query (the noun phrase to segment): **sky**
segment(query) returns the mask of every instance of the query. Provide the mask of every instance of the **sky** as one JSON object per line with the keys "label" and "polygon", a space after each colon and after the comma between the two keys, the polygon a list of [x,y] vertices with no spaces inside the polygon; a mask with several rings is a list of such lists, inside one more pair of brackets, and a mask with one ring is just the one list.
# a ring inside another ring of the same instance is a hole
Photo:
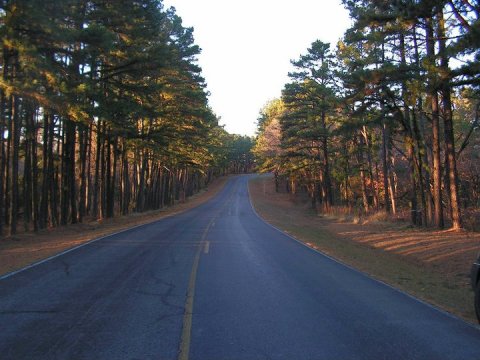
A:
{"label": "sky", "polygon": [[269,100],[280,97],[282,88],[288,81],[288,72],[293,70],[289,60],[299,58],[316,39],[331,43],[333,49],[350,23],[347,12],[338,0],[163,0],[165,8],[174,6],[185,27],[193,27],[195,42],[203,50],[199,57],[199,62],[210,93],[209,104],[229,133],[253,136],[256,131],[256,123],[260,111]]}

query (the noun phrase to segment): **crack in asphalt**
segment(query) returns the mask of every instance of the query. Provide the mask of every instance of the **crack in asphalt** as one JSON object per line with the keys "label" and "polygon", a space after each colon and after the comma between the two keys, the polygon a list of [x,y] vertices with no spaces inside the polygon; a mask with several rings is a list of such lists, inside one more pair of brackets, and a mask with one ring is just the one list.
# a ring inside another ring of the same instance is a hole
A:
{"label": "crack in asphalt", "polygon": [[169,307],[180,310],[183,313],[184,306],[171,303],[168,299],[169,297],[173,296],[172,294],[176,286],[174,283],[166,281],[162,279],[155,276],[151,276],[157,284],[163,285],[168,288],[163,292],[157,292],[141,290],[136,290],[136,293],[149,296],[154,296],[160,298],[161,303],[166,306]]}
{"label": "crack in asphalt", "polygon": [[0,310],[0,315],[7,315],[26,314],[53,314],[58,313],[61,311],[55,310]]}
{"label": "crack in asphalt", "polygon": [[64,260],[60,260],[60,263],[63,265],[65,274],[68,276],[70,276],[70,269],[71,267],[69,263],[68,263]]}

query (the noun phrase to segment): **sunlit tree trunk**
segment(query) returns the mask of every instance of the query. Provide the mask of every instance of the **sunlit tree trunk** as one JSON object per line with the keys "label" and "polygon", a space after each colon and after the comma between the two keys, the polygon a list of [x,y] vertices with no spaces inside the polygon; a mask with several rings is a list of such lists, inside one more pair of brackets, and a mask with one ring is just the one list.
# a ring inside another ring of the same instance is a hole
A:
{"label": "sunlit tree trunk", "polygon": [[460,208],[458,194],[458,179],[456,163],[456,158],[454,141],[453,120],[450,80],[448,76],[449,71],[448,58],[446,51],[446,43],[445,22],[442,9],[440,9],[437,15],[438,27],[438,41],[440,60],[440,67],[442,76],[440,90],[442,97],[442,109],[444,124],[445,148],[445,153],[448,170],[447,174],[449,181],[449,193],[452,222],[452,229],[458,229],[462,227]]}
{"label": "sunlit tree trunk", "polygon": [[388,158],[388,138],[386,125],[385,120],[383,120],[382,127],[382,164],[383,176],[384,198],[385,210],[387,214],[391,214],[391,209],[389,189],[388,181],[389,177]]}
{"label": "sunlit tree trunk", "polygon": [[79,132],[79,149],[80,171],[80,178],[79,201],[78,218],[79,222],[83,222],[86,213],[87,203],[86,205],[87,197],[87,155],[90,151],[88,144],[89,136],[89,127],[83,124],[78,125]]}
{"label": "sunlit tree trunk", "polygon": [[[11,95],[11,131],[11,144],[12,148],[11,152],[12,156],[11,162],[12,170],[11,177],[12,175],[11,186],[11,205],[10,222],[11,220],[10,229],[10,234],[14,235],[17,231],[17,227],[19,207],[19,152],[21,128],[22,127],[20,110],[21,106],[19,97],[15,95]],[[13,60],[13,78],[17,78],[19,75],[19,68],[20,66],[17,52],[14,53]]]}
{"label": "sunlit tree trunk", "polygon": [[101,218],[101,216],[99,200],[101,196],[101,183],[100,174],[101,156],[102,152],[101,152],[103,140],[103,122],[99,119],[97,123],[96,140],[95,170],[94,178],[93,199],[92,203],[93,211],[93,216],[97,219]]}
{"label": "sunlit tree trunk", "polygon": [[[430,74],[429,84],[427,88],[428,92],[428,99],[430,104],[432,127],[432,139],[433,175],[433,217],[436,226],[441,229],[444,227],[442,197],[442,178],[440,140],[440,116],[438,106],[438,95],[436,82],[433,78],[434,74]],[[427,19],[425,31],[426,36],[427,54],[430,66],[433,66],[435,59],[435,43],[432,23],[432,19]]]}
{"label": "sunlit tree trunk", "polygon": [[14,235],[17,231],[18,214],[19,206],[19,157],[20,135],[21,124],[20,121],[20,99],[16,96],[12,96],[12,104],[13,102],[12,111],[13,111],[12,118],[12,158],[11,162],[12,166],[12,180],[11,197],[10,234]]}
{"label": "sunlit tree trunk", "polygon": [[358,148],[356,152],[357,154],[357,163],[359,167],[361,190],[363,206],[365,213],[369,213],[369,204],[367,192],[367,181],[366,179],[364,167],[365,167],[364,160],[364,154],[363,156],[364,148],[363,135],[360,136],[360,140],[358,143]]}
{"label": "sunlit tree trunk", "polygon": [[376,211],[379,207],[379,201],[378,190],[375,184],[375,181],[373,167],[374,167],[372,157],[372,149],[367,128],[363,125],[361,133],[363,137],[363,144],[365,144],[366,153],[368,166],[368,173],[370,181],[370,189],[373,196],[373,205]]}
{"label": "sunlit tree trunk", "polygon": [[122,214],[127,215],[129,211],[130,197],[130,189],[128,155],[126,143],[124,139],[122,146],[122,165],[123,169],[122,174]]}

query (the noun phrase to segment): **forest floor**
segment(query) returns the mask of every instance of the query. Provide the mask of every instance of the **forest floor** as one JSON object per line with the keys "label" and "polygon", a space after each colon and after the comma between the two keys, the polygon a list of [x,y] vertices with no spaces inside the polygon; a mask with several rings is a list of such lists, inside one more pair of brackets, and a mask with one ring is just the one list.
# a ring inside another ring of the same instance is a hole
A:
{"label": "forest floor", "polygon": [[0,275],[17,270],[26,266],[97,238],[139,225],[156,221],[162,218],[180,213],[197,206],[205,202],[217,194],[223,187],[228,178],[224,176],[211,182],[207,188],[189,198],[183,203],[178,203],[173,206],[158,210],[132,214],[99,221],[92,221],[44,230],[34,233],[25,233],[0,239]]}
{"label": "forest floor", "polygon": [[321,216],[311,209],[311,204],[307,199],[285,193],[275,193],[273,177],[265,175],[250,181],[250,193],[255,209],[268,222],[310,246],[357,269],[461,318],[472,323],[476,323],[473,302],[473,292],[470,287],[469,276],[470,269],[480,249],[480,233],[463,231],[435,230],[413,227],[405,222],[388,222],[370,219],[356,223],[341,217]]}

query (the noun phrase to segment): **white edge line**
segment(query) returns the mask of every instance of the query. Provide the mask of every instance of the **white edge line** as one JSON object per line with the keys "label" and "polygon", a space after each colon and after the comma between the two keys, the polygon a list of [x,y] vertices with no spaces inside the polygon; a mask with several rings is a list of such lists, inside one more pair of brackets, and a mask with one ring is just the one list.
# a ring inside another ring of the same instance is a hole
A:
{"label": "white edge line", "polygon": [[217,193],[211,198],[206,201],[195,206],[191,208],[177,211],[167,214],[159,219],[153,220],[149,222],[141,224],[128,228],[90,240],[86,242],[68,249],[56,254],[33,263],[17,270],[12,271],[7,273],[0,276],[0,281],[4,280],[22,272],[59,257],[83,247],[104,239],[110,237],[144,226],[150,225],[157,222],[161,221],[167,218],[182,214],[201,206],[209,202],[219,194],[225,187],[225,186],[230,179],[227,178],[225,183],[223,185],[222,189],[219,189]]}
{"label": "white edge line", "polygon": [[162,220],[168,217],[175,215],[176,214],[171,214],[156,220],[125,229],[90,240],[86,242],[73,247],[51,256],[33,263],[22,268],[5,274],[0,277],[0,281],[37,266],[74,251],[91,244],[104,239],[138,228],[144,226],[150,225],[154,223]]}
{"label": "white edge line", "polygon": [[178,212],[166,215],[159,219],[153,220],[149,222],[141,224],[99,237],[100,238],[95,238],[86,242],[73,247],[51,256],[33,263],[22,268],[5,274],[0,277],[0,281],[32,268],[44,263],[52,260],[91,244],[104,239],[123,233],[140,227],[150,225],[154,223],[158,222],[170,217],[181,214],[190,210],[190,209]]}
{"label": "white edge line", "polygon": [[451,313],[425,301],[414,296],[415,295],[410,294],[405,291],[395,287],[394,286],[374,277],[367,273],[355,268],[352,266],[342,261],[309,246],[305,243],[286,232],[268,222],[259,215],[255,209],[251,200],[250,190],[248,185],[249,179],[247,183],[247,190],[248,192],[250,205],[255,215],[264,223],[274,229],[308,249],[337,263],[372,280],[381,284],[416,301],[453,319],[461,322],[476,330],[480,330],[480,325],[476,325],[468,322],[461,318]]}

